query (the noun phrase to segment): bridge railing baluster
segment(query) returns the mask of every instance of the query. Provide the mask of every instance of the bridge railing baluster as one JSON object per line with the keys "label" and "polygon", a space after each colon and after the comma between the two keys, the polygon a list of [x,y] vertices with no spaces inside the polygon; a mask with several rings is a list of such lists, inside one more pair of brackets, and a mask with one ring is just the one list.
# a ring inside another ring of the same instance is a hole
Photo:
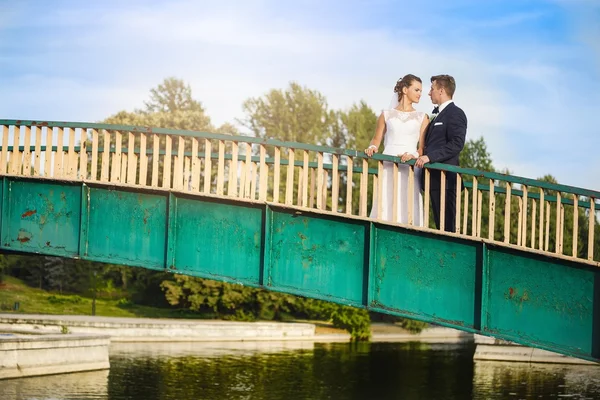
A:
{"label": "bridge railing baluster", "polygon": [[54,155],[54,171],[53,178],[63,178],[64,164],[64,154],[63,147],[64,133],[63,128],[56,129],[57,137],[57,149]]}
{"label": "bridge railing baluster", "polygon": [[[211,194],[212,169],[212,160],[211,156],[212,150],[212,144],[209,139],[205,139],[204,148],[204,172],[203,179],[204,177],[203,193],[207,194]],[[246,152],[246,156],[248,160],[248,158],[251,151],[247,147]]]}
{"label": "bridge railing baluster", "polygon": [[407,198],[407,222],[410,226],[414,225],[414,220],[415,216],[414,209],[415,204],[414,200],[415,184],[414,180],[415,180],[414,165],[408,165],[408,182]]}
{"label": "bridge railing baluster", "polygon": [[[489,178],[489,198],[488,229],[488,240],[494,240],[495,228],[495,220],[496,204],[495,183],[494,179]],[[457,183],[457,188],[461,187]],[[461,174],[457,174],[458,177]],[[459,192],[459,190],[456,191]]]}
{"label": "bridge railing baluster", "polygon": [[225,153],[225,144],[223,140],[218,140],[218,150],[217,171],[216,194],[219,195],[223,195],[224,191],[224,173],[225,161],[224,157]]}
{"label": "bridge railing baluster", "polygon": [[383,195],[384,178],[383,180],[384,172],[384,166],[383,161],[377,161],[377,166],[378,174],[373,176],[372,204],[377,204],[376,217],[379,220],[383,220]]}
{"label": "bridge railing baluster", "polygon": [[238,143],[234,141],[231,144],[231,160],[229,164],[228,180],[228,184],[227,195],[233,197],[237,197],[238,171]]}
{"label": "bridge railing baluster", "polygon": [[42,140],[42,136],[41,127],[33,126],[32,128],[35,136],[34,143],[35,148],[34,149],[34,169],[33,176],[41,176],[42,173],[41,168],[41,160],[42,156],[41,152]]}
{"label": "bridge railing baluster", "polygon": [[588,245],[587,258],[590,262],[594,260],[594,249],[595,219],[595,199],[592,197],[589,198],[590,205],[588,217]]}
{"label": "bridge railing baluster", "polygon": [[31,126],[24,126],[24,146],[23,155],[22,176],[31,176],[31,153],[30,149],[31,143]]}
{"label": "bridge railing baluster", "polygon": [[121,183],[121,175],[122,143],[122,136],[119,130],[113,132],[114,140],[114,153],[112,152],[112,148],[105,148],[104,151],[108,156],[111,161],[110,175],[110,179],[111,183]]}
{"label": "bridge railing baluster", "polygon": [[9,156],[8,150],[9,128],[7,125],[2,125],[2,149],[0,153],[0,174],[4,174],[7,172]]}
{"label": "bridge railing baluster", "polygon": [[539,187],[539,202],[540,206],[539,215],[539,232],[538,236],[539,243],[538,241],[539,250],[544,250],[544,220],[545,212],[544,214],[545,206],[545,193],[543,189]]}
{"label": "bridge railing baluster", "polygon": [[512,185],[510,182],[506,182],[506,191],[504,211],[504,243],[510,243],[510,237],[511,233],[510,231],[511,211],[512,189]]}
{"label": "bridge railing baluster", "polygon": [[147,135],[144,133],[140,133],[140,144],[139,165],[138,184],[142,186],[147,186],[147,178],[148,166],[149,158],[147,152]]}
{"label": "bridge railing baluster", "polygon": [[476,233],[476,237],[482,237],[482,231],[483,199],[483,193],[480,189],[477,192],[477,216]]}
{"label": "bridge railing baluster", "polygon": [[[429,228],[430,224],[429,213],[430,215],[430,172],[429,168],[423,168],[424,178],[424,227]],[[397,176],[394,176],[394,182],[398,181],[397,180]],[[397,221],[397,217],[393,220]],[[394,210],[397,208],[394,206]],[[396,193],[396,190],[393,192]]]}
{"label": "bridge railing baluster", "polygon": [[537,207],[537,202],[533,197],[531,200],[532,205],[531,218],[531,231],[530,246],[533,250],[534,249],[536,248],[535,243],[536,245],[536,229]]}
{"label": "bridge railing baluster", "polygon": [[324,204],[323,199],[327,192],[326,180],[324,175],[323,160],[323,152],[317,152],[317,162],[318,166],[316,172],[317,189],[316,208],[319,210],[325,210],[326,201]]}
{"label": "bridge railing baluster", "polygon": [[316,188],[315,190],[316,182],[316,173],[314,168],[313,167],[309,167],[309,197],[308,208],[314,208],[315,206],[315,196]]}
{"label": "bridge railing baluster", "polygon": [[258,174],[259,172],[258,180],[259,178],[258,189],[259,189],[258,198],[261,201],[266,201],[268,193],[268,175],[269,177],[268,169],[266,161],[266,149],[265,145],[260,144],[259,147],[259,169]]}
{"label": "bridge railing baluster", "polygon": [[579,197],[575,194],[573,194],[573,212],[572,245],[572,256],[577,258],[578,251],[578,247],[579,225],[578,227],[579,221],[579,214],[578,205]]}
{"label": "bridge railing baluster", "polygon": [[472,206],[471,229],[471,236],[477,236],[478,207],[478,193],[479,195],[478,186],[478,180],[476,176],[472,176]]}
{"label": "bridge railing baluster", "polygon": [[172,188],[175,190],[183,190],[184,167],[185,153],[185,140],[181,135],[177,137],[177,153],[173,155],[173,177]]}
{"label": "bridge railing baluster", "polygon": [[460,173],[456,173],[456,197],[455,204],[456,202],[455,217],[455,233],[460,234],[461,228],[461,216],[462,206],[461,202],[462,194],[462,177]]}
{"label": "bridge railing baluster", "polygon": [[367,216],[368,187],[368,163],[366,158],[362,158],[362,170],[360,176],[360,186],[359,209],[359,214],[362,218]]}
{"label": "bridge railing baluster", "polygon": [[562,214],[562,210],[561,193],[557,191],[556,197],[557,201],[556,202],[556,221],[555,249],[556,254],[562,254],[562,217],[561,219]]}
{"label": "bridge railing baluster", "polygon": [[75,179],[77,175],[77,162],[78,158],[76,154],[74,149],[75,145],[75,137],[76,131],[75,133],[76,128],[67,128],[69,132],[68,148],[67,157],[67,161],[65,170],[66,172],[66,177],[69,179]]}
{"label": "bridge railing baluster", "polygon": [[340,181],[339,170],[339,155],[334,153],[332,156],[332,169],[331,178],[332,182],[331,189],[331,211],[335,213],[339,212],[339,196],[340,192],[339,191],[340,187],[339,185]]}
{"label": "bridge railing baluster", "polygon": [[288,161],[286,181],[285,188],[285,204],[289,206],[293,205],[294,197],[294,174],[295,150],[291,148],[288,151]]}
{"label": "bridge railing baluster", "polygon": [[[395,224],[399,222],[398,207],[398,200],[399,202],[398,193],[398,187],[399,165],[397,162],[393,162],[392,165],[392,220]],[[383,198],[383,193],[381,189],[379,192],[379,198]],[[381,215],[382,211],[382,207],[379,206],[378,215]],[[383,204],[381,201],[381,205]],[[428,204],[427,207],[428,210]]]}
{"label": "bridge railing baluster", "polygon": [[353,166],[354,162],[352,157],[346,154],[346,165],[347,169],[346,174],[346,199],[345,212],[348,216],[352,214],[353,200],[353,174],[354,174],[353,170]]}
{"label": "bridge railing baluster", "polygon": [[192,192],[196,193],[200,190],[201,162],[198,156],[199,147],[199,143],[197,138],[192,138],[192,145],[191,168],[191,188]]}
{"label": "bridge railing baluster", "polygon": [[127,160],[127,164],[126,181],[124,178],[122,182],[126,182],[129,185],[135,185],[137,177],[137,167],[138,157],[135,151],[135,136],[133,132],[127,132],[128,138]]}
{"label": "bridge railing baluster", "polygon": [[304,150],[302,151],[303,159],[302,168],[301,172],[302,174],[299,185],[302,187],[301,194],[299,189],[299,197],[298,204],[302,207],[308,207],[308,197],[310,184],[309,179],[309,160],[308,151]]}
{"label": "bridge railing baluster", "polygon": [[527,247],[527,233],[528,211],[528,188],[526,185],[522,185],[521,189],[522,193],[522,205],[521,212],[522,216],[521,220],[522,224],[520,224],[521,234],[521,244],[523,247]]}

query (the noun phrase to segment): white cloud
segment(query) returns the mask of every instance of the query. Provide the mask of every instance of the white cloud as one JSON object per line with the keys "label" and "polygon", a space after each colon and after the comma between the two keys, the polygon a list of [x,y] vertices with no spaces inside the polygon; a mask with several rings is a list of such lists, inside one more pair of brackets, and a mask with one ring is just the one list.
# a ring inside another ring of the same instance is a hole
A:
{"label": "white cloud", "polygon": [[[551,44],[524,45],[512,51],[508,43],[502,49],[479,46],[450,47],[440,44],[439,33],[425,29],[365,28],[358,25],[347,28],[321,26],[306,18],[307,10],[296,14],[293,9],[277,13],[269,1],[227,4],[174,1],[150,7],[141,2],[122,8],[95,5],[93,22],[86,15],[90,9],[58,9],[50,15],[36,16],[24,22],[29,26],[43,26],[44,43],[35,54],[26,53],[5,57],[1,64],[13,64],[33,73],[13,79],[0,79],[3,86],[0,107],[12,118],[98,121],[122,109],[139,108],[148,97],[148,91],[168,76],[176,76],[190,83],[196,97],[202,101],[215,125],[243,117],[241,105],[246,98],[264,94],[268,89],[286,87],[291,79],[323,92],[332,108],[346,108],[363,98],[376,110],[388,105],[396,79],[408,72],[423,77],[425,90],[429,87],[429,76],[440,73],[453,73],[458,83],[456,101],[468,113],[470,138],[484,136],[497,168],[507,167],[516,174],[535,178],[550,172],[562,183],[600,189],[600,183],[592,170],[593,148],[600,149],[600,139],[586,137],[591,119],[577,112],[585,105],[586,93],[572,92],[584,79],[565,79],[573,62],[579,60],[567,46]],[[536,13],[525,13],[494,20],[497,29],[539,17]],[[572,164],[560,165],[560,159],[572,160],[582,156],[582,167]],[[417,109],[431,111],[430,101],[425,95]]]}

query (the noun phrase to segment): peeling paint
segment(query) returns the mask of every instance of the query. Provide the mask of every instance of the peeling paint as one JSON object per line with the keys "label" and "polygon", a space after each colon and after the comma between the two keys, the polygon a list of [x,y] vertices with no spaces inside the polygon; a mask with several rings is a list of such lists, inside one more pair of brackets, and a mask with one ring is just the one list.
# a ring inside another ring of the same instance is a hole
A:
{"label": "peeling paint", "polygon": [[21,218],[26,218],[37,213],[37,211],[35,210],[29,210],[27,211],[21,215]]}
{"label": "peeling paint", "polygon": [[19,232],[16,240],[22,243],[24,243],[29,242],[32,238],[32,234],[29,232],[22,229]]}

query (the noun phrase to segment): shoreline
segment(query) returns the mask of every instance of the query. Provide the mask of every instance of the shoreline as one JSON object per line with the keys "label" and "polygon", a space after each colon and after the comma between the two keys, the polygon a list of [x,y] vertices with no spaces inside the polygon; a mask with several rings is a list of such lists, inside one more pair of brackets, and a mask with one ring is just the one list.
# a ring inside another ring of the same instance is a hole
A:
{"label": "shoreline", "polygon": [[[245,322],[213,320],[165,319],[84,316],[25,314],[0,314],[0,331],[28,334],[70,333],[83,334],[101,334],[111,336],[111,342],[136,342],[213,341],[217,342],[234,341],[292,341],[343,342],[350,341],[350,334],[320,321],[274,322]],[[439,327],[430,327],[417,334],[411,333],[397,325],[382,323],[372,323],[372,342],[415,342],[438,343],[466,343],[473,342],[473,335],[449,328]]]}

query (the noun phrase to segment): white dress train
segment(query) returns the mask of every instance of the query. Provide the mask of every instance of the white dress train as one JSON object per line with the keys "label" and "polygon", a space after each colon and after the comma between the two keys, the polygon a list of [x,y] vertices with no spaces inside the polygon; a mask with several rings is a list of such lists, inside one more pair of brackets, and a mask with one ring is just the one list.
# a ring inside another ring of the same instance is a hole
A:
{"label": "white dress train", "polygon": [[[383,154],[387,155],[400,156],[406,152],[418,156],[417,148],[419,139],[421,125],[426,114],[418,111],[405,112],[394,109],[383,110],[386,126],[386,131],[384,135],[384,149]],[[408,191],[409,166],[400,164],[398,169],[397,198],[397,209],[398,221],[393,221],[393,163],[383,162],[383,177],[379,177],[382,185],[382,220],[408,224]],[[413,225],[418,226],[423,226],[423,203],[421,191],[421,169],[415,168],[413,199]],[[376,192],[370,216],[372,218],[377,218],[379,200]]]}

